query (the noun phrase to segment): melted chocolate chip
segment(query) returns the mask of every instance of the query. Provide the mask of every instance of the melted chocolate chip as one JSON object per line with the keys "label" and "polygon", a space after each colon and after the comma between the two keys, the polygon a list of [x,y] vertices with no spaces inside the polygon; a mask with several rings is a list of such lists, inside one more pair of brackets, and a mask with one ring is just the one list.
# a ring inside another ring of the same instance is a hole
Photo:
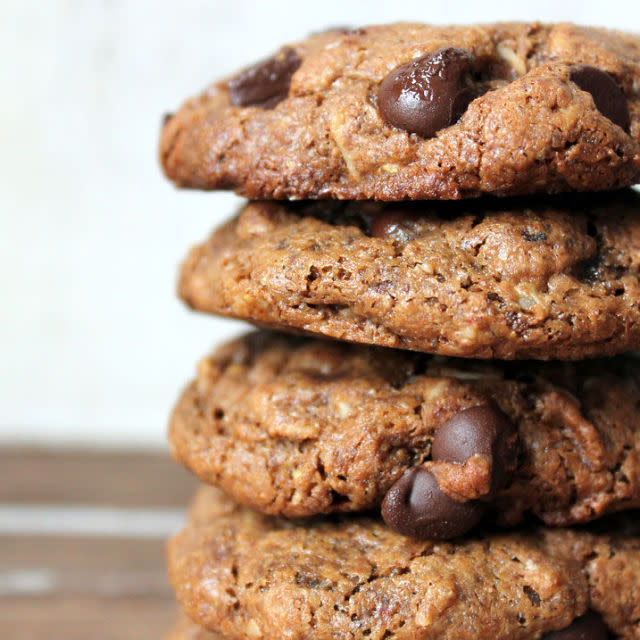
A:
{"label": "melted chocolate chip", "polygon": [[544,636],[544,640],[608,640],[610,636],[609,631],[599,615],[593,611],[589,611],[583,616],[574,620],[570,626],[562,630],[550,633]]}
{"label": "melted chocolate chip", "polygon": [[466,409],[456,414],[448,421],[439,427],[433,439],[431,455],[433,460],[464,464],[468,458],[476,454],[483,454],[491,458],[492,482],[490,497],[498,490],[506,486],[515,469],[517,460],[518,436],[516,428],[508,418],[494,403]]}
{"label": "melted chocolate chip", "polygon": [[624,93],[611,75],[597,68],[587,65],[580,65],[571,67],[570,79],[582,89],[592,95],[596,108],[606,117],[623,129],[628,132],[630,125],[630,118],[627,101]]}
{"label": "melted chocolate chip", "polygon": [[382,115],[392,125],[424,137],[434,136],[439,130],[449,126],[457,121],[475,96],[475,90],[471,80],[473,57],[463,49],[447,47],[435,51],[396,68],[381,83],[378,93],[378,106]]}
{"label": "melted chocolate chip", "polygon": [[463,502],[455,501],[442,492],[434,475],[422,467],[416,467],[407,470],[395,483],[387,493],[382,504],[382,517],[391,529],[408,536],[420,539],[444,540],[460,536],[472,529],[482,518],[484,511],[484,504],[475,501]]}
{"label": "melted chocolate chip", "polygon": [[246,69],[228,82],[231,103],[237,106],[254,106],[265,109],[271,109],[287,97],[292,76],[302,63],[294,49],[286,49],[275,56]]}
{"label": "melted chocolate chip", "polygon": [[416,214],[410,211],[401,209],[387,209],[372,218],[369,233],[370,237],[390,238],[402,242],[410,240],[413,236],[411,228],[411,223],[416,220]]}

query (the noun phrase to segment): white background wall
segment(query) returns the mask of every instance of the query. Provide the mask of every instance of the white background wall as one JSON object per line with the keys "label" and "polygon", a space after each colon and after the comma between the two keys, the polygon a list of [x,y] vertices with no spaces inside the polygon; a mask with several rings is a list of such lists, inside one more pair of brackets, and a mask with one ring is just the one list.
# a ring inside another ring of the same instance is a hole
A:
{"label": "white background wall", "polygon": [[175,191],[161,176],[155,156],[160,117],[215,78],[265,55],[282,44],[328,25],[360,25],[404,19],[438,23],[521,19],[570,20],[640,31],[640,4],[541,0],[533,4],[508,2],[345,1],[295,2],[236,0],[214,1],[0,0],[0,220],[0,441],[125,445],[144,444],[163,446],[167,414],[180,386],[190,377],[196,361],[214,344],[242,330],[243,325],[188,313],[174,297],[175,268],[189,245],[201,239],[241,202],[232,195]]}

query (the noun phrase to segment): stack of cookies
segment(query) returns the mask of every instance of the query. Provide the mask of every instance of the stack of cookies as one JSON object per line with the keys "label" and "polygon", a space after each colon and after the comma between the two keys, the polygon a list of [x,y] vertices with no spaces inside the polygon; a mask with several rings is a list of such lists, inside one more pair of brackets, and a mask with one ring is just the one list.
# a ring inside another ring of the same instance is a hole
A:
{"label": "stack of cookies", "polygon": [[439,640],[640,639],[640,527],[637,509],[640,505],[640,366],[627,352],[640,346],[640,196],[629,187],[640,180],[640,37],[572,25],[512,24],[452,28],[398,24],[319,33],[212,87],[165,121],[160,156],[167,176],[180,186],[207,189],[231,188],[253,200],[185,258],[178,293],[192,309],[250,321],[261,329],[224,345],[199,364],[197,378],[183,391],[170,421],[172,453],[207,485],[195,497],[186,528],[171,540],[168,551],[170,579],[186,615],[171,639],[435,639]]}

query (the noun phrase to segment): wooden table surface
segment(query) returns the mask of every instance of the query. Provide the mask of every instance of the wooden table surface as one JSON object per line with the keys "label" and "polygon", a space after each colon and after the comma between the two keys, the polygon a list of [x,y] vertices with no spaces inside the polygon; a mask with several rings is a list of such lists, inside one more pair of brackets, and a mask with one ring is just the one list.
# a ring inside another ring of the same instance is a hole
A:
{"label": "wooden table surface", "polygon": [[194,479],[165,455],[154,453],[99,453],[87,451],[0,449],[0,638],[14,640],[129,640],[160,639],[173,621],[176,609],[165,575],[164,546],[167,536],[181,526],[184,510],[196,486]]}

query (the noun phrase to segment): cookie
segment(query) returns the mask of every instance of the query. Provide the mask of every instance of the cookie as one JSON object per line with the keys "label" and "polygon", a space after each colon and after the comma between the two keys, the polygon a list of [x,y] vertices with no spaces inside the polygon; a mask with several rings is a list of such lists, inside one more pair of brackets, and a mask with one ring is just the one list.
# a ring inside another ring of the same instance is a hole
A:
{"label": "cookie", "polygon": [[606,625],[619,639],[634,640],[640,639],[640,543],[636,532],[599,533],[544,529],[500,535],[490,533],[456,543],[417,542],[390,531],[381,521],[368,517],[327,518],[304,523],[274,518],[238,507],[215,488],[201,489],[192,510],[188,527],[171,540],[168,547],[169,577],[184,610],[200,625],[236,640],[260,639],[389,638],[420,640],[529,640],[576,625],[585,614]]}
{"label": "cookie", "polygon": [[301,203],[252,202],[235,219],[214,232],[208,241],[192,249],[181,270],[178,294],[195,309],[248,320],[260,325],[293,329],[349,341],[462,357],[513,359],[578,359],[608,355],[634,349],[640,345],[640,195],[631,190],[611,194],[526,200],[488,200],[458,203],[416,203],[397,205],[374,203],[307,202]]}
{"label": "cookie", "polygon": [[326,32],[282,49],[272,57],[208,88],[202,95],[188,100],[176,115],[167,118],[161,137],[160,155],[165,174],[179,186],[212,189],[232,189],[253,199],[316,198],[399,200],[410,199],[457,199],[488,194],[508,195],[619,188],[640,182],[640,100],[636,89],[640,78],[640,37],[628,34],[567,24],[545,25],[534,23],[451,27],[401,24]]}
{"label": "cookie", "polygon": [[[597,614],[590,612],[572,622],[566,629],[544,635],[544,640],[607,640],[611,637],[605,624]],[[191,622],[185,616],[175,627],[165,640],[225,640],[223,636],[206,630]]]}
{"label": "cookie", "polygon": [[[568,628],[544,636],[544,640],[609,640],[610,635],[606,626],[598,615],[591,612],[575,620]],[[225,640],[223,636],[203,629],[190,621],[185,617],[175,627],[165,640]]]}
{"label": "cookie", "polygon": [[460,502],[481,501],[499,524],[513,526],[531,511],[549,525],[559,526],[591,520],[611,511],[640,505],[640,389],[637,384],[640,361],[629,357],[573,363],[483,363],[257,331],[223,346],[199,364],[198,377],[183,391],[171,418],[170,439],[173,455],[207,483],[218,485],[238,502],[266,513],[294,517],[343,511],[379,510],[386,495],[394,495],[407,484],[410,470],[427,470],[436,477],[441,491]]}

